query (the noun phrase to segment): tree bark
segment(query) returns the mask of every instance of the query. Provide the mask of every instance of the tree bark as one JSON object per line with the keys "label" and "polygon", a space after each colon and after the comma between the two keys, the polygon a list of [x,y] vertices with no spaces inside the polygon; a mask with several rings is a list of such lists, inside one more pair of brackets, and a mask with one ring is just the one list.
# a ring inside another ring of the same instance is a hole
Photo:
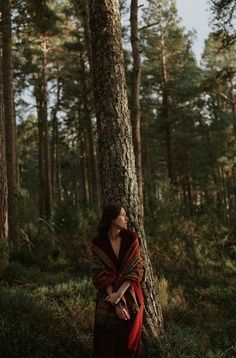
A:
{"label": "tree bark", "polygon": [[49,149],[48,117],[47,100],[48,102],[47,91],[47,48],[46,41],[43,35],[41,35],[42,64],[41,72],[35,90],[37,106],[38,114],[39,141],[39,164],[40,186],[40,195],[39,199],[40,203],[40,214],[48,219],[51,217],[53,210],[52,186],[51,177],[51,167]]}
{"label": "tree bark", "polygon": [[[85,85],[84,92],[84,101],[86,102],[85,111],[87,111],[87,121],[86,119],[88,133],[89,145],[90,160],[92,177],[93,177],[93,195],[95,203],[95,208],[96,206],[99,213],[101,209],[101,196],[99,184],[99,178],[97,158],[96,142],[94,138],[93,128],[92,121],[88,105],[87,96],[88,92],[86,89],[86,77],[83,79],[85,80],[84,85]],[[92,56],[91,39],[91,35],[89,21],[89,4],[87,0],[81,0],[81,12],[83,21],[85,46],[87,54],[89,66],[89,71],[92,77],[93,70],[92,69]],[[93,90],[91,94],[94,107],[95,105]]]}
{"label": "tree bark", "polygon": [[119,203],[127,210],[130,220],[130,225],[140,234],[143,254],[145,261],[145,273],[143,283],[143,289],[145,300],[144,331],[144,339],[156,337],[163,332],[163,320],[161,310],[154,287],[153,273],[146,242],[136,174],[131,125],[129,114],[124,66],[123,52],[121,40],[121,30],[119,8],[119,4],[118,0],[90,0],[90,20],[92,43],[93,79],[98,130],[99,165],[101,181],[102,204],[105,205],[112,202]]}
{"label": "tree bark", "polygon": [[59,110],[60,106],[60,87],[59,78],[57,81],[57,100],[54,108],[52,111],[52,134],[51,155],[51,163],[52,187],[52,191],[53,201],[55,201],[58,203],[62,202],[61,201],[61,183],[60,166],[59,145],[59,138],[58,121],[57,114]]}
{"label": "tree bark", "polygon": [[88,207],[91,199],[90,182],[89,174],[89,169],[88,146],[88,138],[85,126],[84,110],[80,102],[79,107],[78,113],[78,117],[76,120],[78,121],[77,125],[78,137],[79,157],[80,177],[80,202],[84,207]]}
{"label": "tree bark", "polygon": [[17,175],[17,166],[16,143],[16,128],[14,108],[13,79],[12,49],[11,11],[10,2],[9,0],[3,0],[5,1],[0,3],[0,8],[2,15],[2,77],[3,88],[4,110],[5,127],[6,147],[7,173],[8,195],[8,215],[9,237],[10,240],[17,248],[18,244],[19,227],[18,212],[18,198]]}
{"label": "tree bark", "polygon": [[0,241],[7,242],[8,236],[8,215],[7,192],[7,183],[6,154],[5,131],[4,125],[3,108],[3,104],[2,81],[2,64],[1,57],[2,55],[0,51]]}
{"label": "tree bark", "polygon": [[133,63],[132,83],[131,94],[131,120],[133,132],[133,138],[135,158],[137,176],[141,208],[143,212],[143,178],[142,169],[141,146],[141,121],[140,98],[141,72],[141,68],[140,47],[138,29],[138,0],[131,0],[130,18],[131,28],[131,40]]}

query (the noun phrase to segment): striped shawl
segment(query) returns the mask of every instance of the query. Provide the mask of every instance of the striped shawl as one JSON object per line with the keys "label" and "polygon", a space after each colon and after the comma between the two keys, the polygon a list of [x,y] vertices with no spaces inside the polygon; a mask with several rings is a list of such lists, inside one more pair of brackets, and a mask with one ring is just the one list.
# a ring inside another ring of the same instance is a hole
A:
{"label": "striped shawl", "polygon": [[140,282],[142,279],[142,265],[141,250],[139,244],[138,238],[135,233],[132,233],[130,245],[122,260],[120,269],[118,270],[111,259],[96,243],[92,242],[91,246],[92,260],[92,281],[96,289],[98,290],[96,302],[95,325],[101,326],[109,331],[114,330],[116,331],[121,329],[121,321],[117,316],[114,306],[109,302],[105,301],[106,296],[108,295],[105,288],[111,284],[113,288],[113,292],[117,291],[124,281],[130,280],[131,284],[123,296],[119,303],[127,308],[131,317],[138,312],[140,305],[138,298],[132,284],[133,281]]}

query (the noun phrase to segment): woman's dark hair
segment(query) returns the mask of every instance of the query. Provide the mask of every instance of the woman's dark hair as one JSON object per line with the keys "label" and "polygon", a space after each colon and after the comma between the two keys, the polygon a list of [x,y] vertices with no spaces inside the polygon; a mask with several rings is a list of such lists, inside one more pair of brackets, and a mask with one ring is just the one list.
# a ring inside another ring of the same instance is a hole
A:
{"label": "woman's dark hair", "polygon": [[109,204],[111,205],[107,205],[103,210],[102,216],[100,221],[97,227],[98,234],[106,234],[111,224],[112,220],[116,219],[119,216],[122,206],[118,204]]}

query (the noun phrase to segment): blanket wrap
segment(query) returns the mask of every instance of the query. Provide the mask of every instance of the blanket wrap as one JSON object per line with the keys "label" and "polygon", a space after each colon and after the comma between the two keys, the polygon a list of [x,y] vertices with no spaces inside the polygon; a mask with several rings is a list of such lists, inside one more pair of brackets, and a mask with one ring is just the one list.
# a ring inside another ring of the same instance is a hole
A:
{"label": "blanket wrap", "polygon": [[122,328],[120,320],[117,315],[114,306],[109,302],[105,301],[106,296],[108,295],[105,288],[111,284],[113,288],[113,292],[117,291],[124,281],[130,280],[131,284],[120,301],[120,304],[125,306],[128,310],[131,317],[138,312],[141,304],[138,299],[132,282],[141,282],[143,274],[142,265],[141,249],[140,249],[138,237],[135,235],[132,239],[128,250],[123,258],[119,269],[117,269],[110,257],[99,247],[93,242],[91,243],[92,263],[92,281],[95,287],[98,291],[96,301],[95,321],[95,325],[98,325],[110,331],[116,331]]}

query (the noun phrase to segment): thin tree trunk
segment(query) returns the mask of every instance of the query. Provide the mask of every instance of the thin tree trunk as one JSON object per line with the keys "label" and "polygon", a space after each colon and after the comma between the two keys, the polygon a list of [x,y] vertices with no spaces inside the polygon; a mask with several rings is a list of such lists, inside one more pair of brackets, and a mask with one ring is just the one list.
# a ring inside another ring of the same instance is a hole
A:
{"label": "thin tree trunk", "polygon": [[[87,108],[87,127],[89,143],[89,147],[91,162],[91,171],[93,179],[93,194],[95,202],[95,208],[96,206],[99,213],[101,210],[101,195],[99,183],[99,174],[98,169],[96,144],[95,137],[93,131],[93,126],[91,116],[89,112],[88,103],[85,109]],[[89,23],[89,2],[86,0],[81,0],[81,7],[82,11],[81,12],[83,21],[84,31],[84,35],[85,45],[87,53],[89,65],[89,70],[92,78],[93,69],[92,71],[92,56],[91,39],[91,35]],[[95,107],[94,96],[93,91],[91,91],[92,101]],[[84,93],[88,93],[85,90]],[[86,87],[86,81],[85,84]]]}
{"label": "thin tree trunk", "polygon": [[12,49],[11,13],[10,0],[5,0],[0,3],[2,16],[2,72],[3,76],[2,80],[3,86],[4,111],[5,125],[6,147],[7,172],[8,194],[8,215],[9,237],[10,241],[12,241],[17,248],[18,244],[19,227],[18,212],[17,168],[16,141],[16,127],[14,111],[13,79]]}
{"label": "thin tree trunk", "polygon": [[183,161],[184,168],[182,169],[184,170],[183,177],[185,189],[186,201],[186,209],[187,209],[189,214],[192,214],[193,206],[192,192],[191,181],[191,177],[189,171],[189,161],[188,152],[186,148],[185,151],[185,157]]}
{"label": "thin tree trunk", "polygon": [[89,65],[91,73],[92,73],[92,57],[91,38],[91,34],[89,22],[89,1],[87,0],[81,0],[81,11],[83,22],[84,31],[84,35],[85,45],[88,57]]}
{"label": "thin tree trunk", "polygon": [[[76,140],[76,138],[73,138],[71,142],[72,154],[72,162],[73,174],[71,182],[71,186],[69,191],[71,196],[73,200],[73,203],[77,208],[82,201],[84,204],[84,198],[86,190],[84,187],[83,174],[84,176],[83,169],[81,166],[82,162],[78,157],[79,148],[79,144]],[[78,168],[80,173],[82,173],[82,179],[81,181],[81,176],[80,174],[80,178],[78,178]],[[82,185],[78,185],[81,183],[82,181]]]}
{"label": "thin tree trunk", "polygon": [[166,136],[166,144],[167,158],[167,162],[168,176],[172,183],[174,182],[173,172],[172,161],[172,156],[171,135],[171,129],[169,117],[169,97],[167,89],[168,74],[167,73],[166,53],[165,52],[165,39],[163,33],[163,29],[161,29],[161,54],[162,76],[162,82],[163,80],[162,87],[162,111],[163,119],[165,120]]}
{"label": "thin tree trunk", "polygon": [[141,71],[140,45],[139,41],[138,26],[138,0],[131,0],[130,16],[131,30],[131,40],[133,63],[132,83],[131,94],[131,120],[133,132],[133,138],[135,158],[137,176],[141,208],[143,213],[143,205],[142,207],[143,199],[143,178],[142,169],[141,146],[141,120],[140,97]]}
{"label": "thin tree trunk", "polygon": [[0,242],[7,242],[8,236],[8,214],[7,191],[7,184],[6,153],[5,132],[3,112],[3,104],[2,81],[2,64],[1,57],[2,55],[0,51]]}
{"label": "thin tree trunk", "polygon": [[90,0],[90,21],[92,40],[93,78],[94,90],[96,101],[96,113],[98,125],[99,162],[100,176],[102,180],[101,184],[102,198],[103,205],[113,202],[119,202],[124,206],[128,213],[130,219],[130,223],[138,232],[141,237],[143,254],[145,259],[145,273],[143,283],[143,289],[145,300],[144,331],[144,339],[156,337],[163,332],[163,321],[161,309],[157,297],[154,286],[153,273],[147,247],[143,225],[143,219],[138,188],[132,139],[132,132],[129,114],[124,67],[123,51],[121,40],[121,30],[119,8],[119,4],[118,0]]}
{"label": "thin tree trunk", "polygon": [[86,73],[85,62],[81,53],[81,61],[82,75],[81,77],[83,89],[83,94],[82,98],[83,104],[83,114],[82,112],[83,124],[84,130],[86,134],[86,138],[88,142],[88,158],[87,158],[89,169],[89,176],[90,196],[90,200],[93,207],[99,210],[99,205],[98,184],[97,167],[95,151],[95,147],[93,131],[90,112],[89,107],[88,98],[87,75]]}
{"label": "thin tree trunk", "polygon": [[174,182],[172,164],[172,156],[171,137],[171,130],[169,120],[168,98],[168,95],[165,88],[164,90],[163,88],[162,110],[162,112],[165,122],[166,122],[165,125],[166,143],[167,163],[168,177],[172,183]]}
{"label": "thin tree trunk", "polygon": [[48,118],[47,101],[47,74],[46,76],[47,68],[47,51],[46,42],[42,34],[41,36],[42,64],[41,73],[36,85],[35,91],[37,104],[38,116],[39,140],[39,164],[40,186],[40,193],[39,197],[40,205],[40,214],[48,219],[51,217],[53,210],[52,192],[51,171],[49,148]]}
{"label": "thin tree trunk", "polygon": [[84,108],[82,108],[81,104],[79,104],[80,108],[79,109],[77,122],[78,144],[79,157],[80,179],[80,202],[85,208],[89,205],[91,197],[90,196],[91,193],[89,189],[90,189],[89,182],[90,182],[89,177],[89,173],[88,144],[88,140],[86,131],[85,127],[84,112]]}
{"label": "thin tree trunk", "polygon": [[152,173],[150,159],[150,155],[148,145],[148,123],[145,122],[143,126],[143,140],[142,144],[143,154],[143,159],[142,163],[143,172],[145,173],[144,177],[146,181],[145,182],[145,186],[146,190],[143,191],[143,195],[144,207],[147,212],[150,209],[149,200],[150,193],[153,193],[155,190],[155,186],[154,184],[155,182],[152,177]]}
{"label": "thin tree trunk", "polygon": [[41,48],[43,53],[42,62],[42,88],[41,86],[42,92],[41,91],[42,99],[42,116],[44,135],[44,149],[45,171],[45,196],[46,218],[50,218],[53,212],[52,184],[51,181],[51,170],[50,159],[49,142],[48,119],[48,112],[47,103],[48,99],[47,88],[47,44],[42,34],[41,39]]}
{"label": "thin tree trunk", "polygon": [[52,135],[51,156],[51,161],[52,189],[53,201],[60,202],[61,200],[61,190],[60,169],[59,147],[59,139],[58,120],[57,115],[60,105],[60,84],[58,79],[57,84],[57,100],[54,108],[52,112]]}
{"label": "thin tree trunk", "polygon": [[38,118],[38,151],[39,173],[39,214],[44,217],[46,212],[45,203],[45,168],[44,153],[43,148],[44,142],[43,135],[42,114],[41,116],[42,110],[41,106],[42,108],[41,100],[39,95],[40,89],[39,90],[40,85],[39,84],[35,86],[35,89],[36,103]]}
{"label": "thin tree trunk", "polygon": [[210,135],[210,133],[207,129],[206,137],[208,145],[208,153],[211,165],[212,171],[212,176],[214,184],[215,184],[216,204],[217,209],[220,210],[220,209],[222,205],[222,194],[220,180],[219,171],[217,168],[217,163],[216,163],[214,154],[212,149],[212,145]]}

